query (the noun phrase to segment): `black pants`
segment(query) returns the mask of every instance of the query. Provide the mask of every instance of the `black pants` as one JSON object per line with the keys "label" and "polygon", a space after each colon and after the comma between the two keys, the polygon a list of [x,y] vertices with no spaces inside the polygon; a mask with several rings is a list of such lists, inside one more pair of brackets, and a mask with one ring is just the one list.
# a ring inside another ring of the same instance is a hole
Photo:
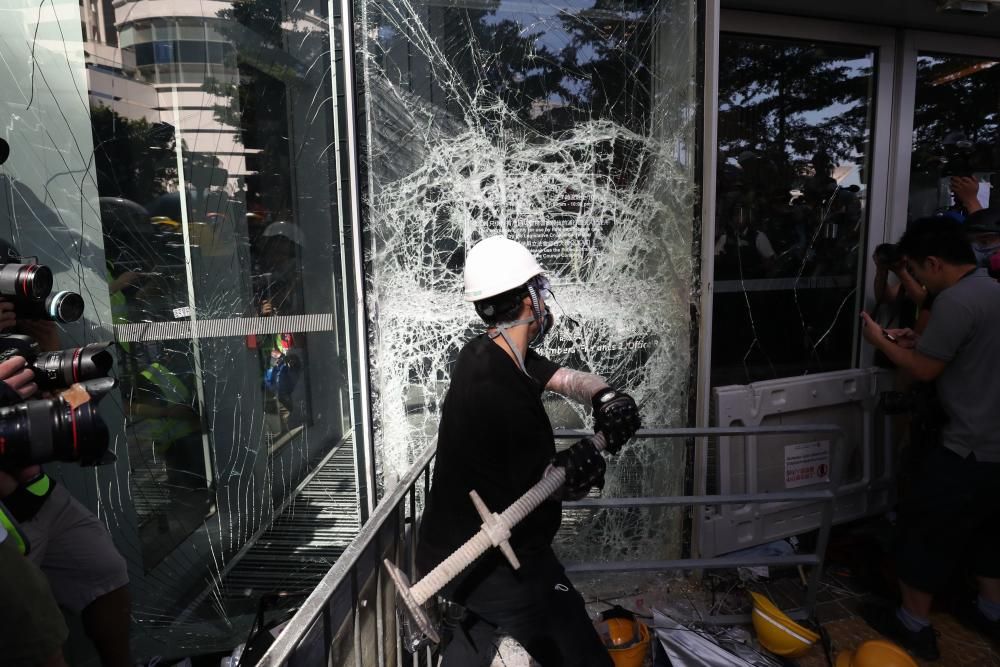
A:
{"label": "black pants", "polygon": [[494,657],[497,634],[506,634],[519,642],[542,667],[614,667],[588,615],[582,598],[569,581],[563,568],[550,550],[524,559],[520,570],[516,571],[492,557],[479,564],[443,591],[445,597],[465,607],[467,614],[451,631],[451,641],[444,647],[442,667],[473,667],[488,666]]}
{"label": "black pants", "polygon": [[1000,577],[1000,463],[978,462],[972,456],[964,458],[940,445],[927,452],[915,475],[906,497],[901,499],[899,508],[901,533],[897,553],[899,577],[905,583],[929,594],[945,590],[955,567],[964,562],[970,563],[973,575],[994,578]]}

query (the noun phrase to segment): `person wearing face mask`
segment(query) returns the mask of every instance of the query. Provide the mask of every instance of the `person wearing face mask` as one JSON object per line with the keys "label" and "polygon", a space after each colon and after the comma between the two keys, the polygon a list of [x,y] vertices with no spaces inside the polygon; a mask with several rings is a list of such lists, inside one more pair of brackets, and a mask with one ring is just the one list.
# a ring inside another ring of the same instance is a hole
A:
{"label": "person wearing face mask", "polygon": [[539,664],[548,666],[609,667],[613,664],[586,612],[582,598],[570,582],[550,546],[561,522],[561,499],[577,499],[603,484],[605,463],[592,438],[585,438],[557,454],[552,427],[541,400],[543,390],[553,391],[594,407],[595,428],[606,436],[608,453],[616,453],[640,426],[639,410],[630,395],[612,389],[602,377],[561,367],[534,351],[555,323],[546,301],[552,299],[547,277],[530,252],[521,244],[497,235],[479,242],[467,253],[464,278],[465,300],[471,302],[488,329],[465,344],[451,373],[451,383],[442,407],[433,480],[419,531],[416,566],[426,574],[478,531],[482,522],[468,494],[474,489],[493,512],[501,512],[540,480],[550,464],[566,469],[566,482],[558,498],[549,498],[511,531],[510,544],[522,565],[517,571],[494,549],[453,580],[440,595],[466,610],[444,633],[446,643],[442,650],[443,667],[489,665],[496,650],[496,634],[501,631],[517,640]]}
{"label": "person wearing face mask", "polygon": [[1000,240],[1000,208],[986,208],[973,213],[966,218],[965,224],[967,235],[976,257],[977,266],[987,269],[991,277],[1000,280]]}

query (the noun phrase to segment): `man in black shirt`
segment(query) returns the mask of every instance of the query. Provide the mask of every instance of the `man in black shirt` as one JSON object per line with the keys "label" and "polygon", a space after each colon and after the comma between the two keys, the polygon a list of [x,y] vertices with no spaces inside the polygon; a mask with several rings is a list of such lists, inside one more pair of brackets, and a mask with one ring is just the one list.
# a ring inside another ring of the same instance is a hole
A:
{"label": "man in black shirt", "polygon": [[551,464],[566,469],[566,482],[558,497],[548,499],[511,531],[510,544],[522,566],[515,571],[496,550],[490,552],[451,582],[441,595],[465,607],[467,613],[444,649],[442,667],[488,665],[492,661],[498,631],[515,638],[543,667],[611,666],[612,662],[587,615],[581,595],[573,588],[550,545],[561,521],[561,499],[579,499],[593,487],[602,487],[605,464],[592,438],[585,438],[557,455],[551,425],[540,398],[545,389],[594,405],[597,429],[606,435],[608,451],[615,453],[639,428],[639,414],[633,398],[612,389],[597,375],[564,369],[530,349],[539,343],[554,322],[544,300],[551,295],[542,269],[524,246],[502,237],[492,237],[476,245],[466,257],[465,299],[472,302],[489,330],[468,342],[459,355],[442,409],[434,476],[421,525],[417,559],[419,568],[426,574],[479,530],[481,521],[468,493],[474,489],[492,511],[501,512],[541,479]]}

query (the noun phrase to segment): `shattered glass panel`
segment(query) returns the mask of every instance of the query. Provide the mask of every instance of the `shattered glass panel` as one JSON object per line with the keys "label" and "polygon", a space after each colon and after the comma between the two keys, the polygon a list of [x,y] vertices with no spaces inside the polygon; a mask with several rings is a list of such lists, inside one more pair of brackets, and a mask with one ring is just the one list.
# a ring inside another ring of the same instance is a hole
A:
{"label": "shattered glass panel", "polygon": [[[435,433],[438,409],[449,382],[449,368],[464,342],[483,328],[470,304],[461,301],[464,252],[482,238],[500,233],[525,243],[552,277],[558,325],[540,352],[567,366],[597,373],[636,396],[647,426],[684,425],[694,360],[691,353],[692,303],[696,303],[696,142],[699,44],[695,1],[528,3],[500,1],[444,3],[403,0],[369,0],[361,3],[364,83],[367,107],[367,187],[371,241],[369,273],[372,368],[378,473],[385,488],[391,488]],[[615,515],[596,523],[586,542],[575,541],[573,557],[597,558],[675,552],[680,538],[676,514],[655,511],[621,521]],[[612,462],[604,495],[653,495],[679,493],[684,486],[683,448],[638,441]],[[586,427],[589,409],[551,394],[546,399],[554,427]]]}
{"label": "shattered glass panel", "polygon": [[718,129],[719,141],[714,259],[714,298],[711,384],[717,386],[851,368],[856,345],[857,315],[863,290],[858,289],[867,229],[867,198],[875,74],[874,51],[867,47],[723,34],[720,43]]}
{"label": "shattered glass panel", "polygon": [[913,152],[911,161],[908,220],[952,211],[963,212],[961,202],[956,203],[951,186],[954,177],[971,177],[975,182],[969,186],[982,207],[989,208],[1000,168],[1000,106],[994,93],[1000,84],[1000,59],[940,54],[923,53],[918,56],[913,131]]}
{"label": "shattered glass panel", "polygon": [[[51,472],[107,524],[130,569],[137,659],[245,642],[252,616],[269,596],[312,586],[358,530],[358,502],[351,440],[355,377],[347,324],[355,317],[339,201],[342,147],[338,145],[328,3],[317,0],[289,3],[278,0],[182,2],[14,0],[0,7],[0,134],[12,147],[10,159],[0,169],[0,239],[53,268],[57,289],[77,290],[87,303],[83,320],[60,327],[62,347],[115,338],[117,390],[101,404],[118,461],[93,470],[64,464]],[[297,486],[322,460],[329,473],[313,491],[291,501]]]}

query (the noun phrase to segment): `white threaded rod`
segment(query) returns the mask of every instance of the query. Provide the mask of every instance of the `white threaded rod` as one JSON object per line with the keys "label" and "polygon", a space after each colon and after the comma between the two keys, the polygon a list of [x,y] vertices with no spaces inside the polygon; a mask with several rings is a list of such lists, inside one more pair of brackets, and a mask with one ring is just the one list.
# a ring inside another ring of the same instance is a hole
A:
{"label": "white threaded rod", "polygon": [[[473,563],[493,545],[485,530],[481,530],[410,588],[410,592],[417,604],[422,604],[433,596],[465,569]],[[511,529],[562,485],[565,479],[565,471],[561,468],[553,468],[546,476],[511,505],[500,516],[500,521]]]}
{"label": "white threaded rod", "polygon": [[[477,533],[409,589],[410,594],[417,605],[421,605],[437,593],[454,578],[473,563],[493,545],[485,529],[480,529]],[[565,469],[553,466],[543,478],[506,509],[497,520],[509,530],[515,526],[550,496],[562,487],[565,480]],[[606,441],[602,433],[596,433],[592,438],[598,451],[602,451],[606,445]]]}

